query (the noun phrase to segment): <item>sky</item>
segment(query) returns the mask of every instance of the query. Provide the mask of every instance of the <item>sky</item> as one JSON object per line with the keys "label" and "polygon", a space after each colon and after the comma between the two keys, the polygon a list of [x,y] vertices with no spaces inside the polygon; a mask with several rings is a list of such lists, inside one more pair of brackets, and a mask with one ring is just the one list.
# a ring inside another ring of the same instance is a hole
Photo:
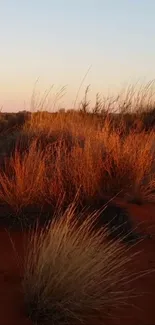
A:
{"label": "sky", "polygon": [[54,85],[50,93],[49,102],[54,100],[56,94],[65,85],[64,95],[59,102],[59,107],[71,108],[74,102],[83,77],[84,79],[79,92],[78,100],[82,99],[86,85],[90,84],[90,91],[89,95],[92,100],[97,92],[104,94],[115,91],[127,84],[136,82],[138,80],[150,80],[155,78],[155,0],[29,0],[25,1],[17,0],[0,0],[0,108],[4,111],[16,111],[26,109],[31,109],[31,98],[35,87],[36,98],[42,97],[45,91]]}

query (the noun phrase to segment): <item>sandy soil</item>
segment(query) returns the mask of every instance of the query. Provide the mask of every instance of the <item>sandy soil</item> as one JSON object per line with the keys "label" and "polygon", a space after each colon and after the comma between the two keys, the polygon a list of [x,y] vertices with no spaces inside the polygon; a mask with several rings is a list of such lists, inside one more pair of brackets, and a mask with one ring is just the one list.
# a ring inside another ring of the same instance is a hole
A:
{"label": "sandy soil", "polygon": [[[0,229],[0,284],[1,291],[0,300],[0,325],[32,325],[31,321],[26,318],[24,314],[24,305],[21,285],[22,271],[23,249],[26,235],[21,232],[12,231],[10,234],[2,227]],[[152,273],[136,281],[135,286],[138,292],[144,293],[142,296],[129,301],[129,305],[122,311],[118,313],[111,320],[107,320],[107,325],[155,325],[155,274]],[[135,226],[144,231],[153,235],[151,239],[146,239],[135,248],[132,250],[141,250],[138,259],[135,259],[133,266],[134,270],[136,268],[137,272],[143,270],[150,268],[155,269],[155,205],[147,205],[139,206],[128,204],[127,207],[133,220]],[[15,253],[15,249],[18,253],[18,257]],[[124,205],[124,202],[119,204]],[[15,247],[13,247],[12,242],[13,242]],[[12,243],[10,237],[11,235]]]}
{"label": "sandy soil", "polygon": [[[20,324],[24,325],[28,325],[33,324],[29,320],[24,317],[24,307],[22,291],[21,284],[22,270],[22,266],[21,262],[22,262],[23,251],[25,240],[25,236],[23,236],[22,232],[13,232],[9,234],[5,229],[0,229],[0,286],[1,290],[0,301],[0,325],[16,325]],[[14,244],[13,246],[12,241]]]}

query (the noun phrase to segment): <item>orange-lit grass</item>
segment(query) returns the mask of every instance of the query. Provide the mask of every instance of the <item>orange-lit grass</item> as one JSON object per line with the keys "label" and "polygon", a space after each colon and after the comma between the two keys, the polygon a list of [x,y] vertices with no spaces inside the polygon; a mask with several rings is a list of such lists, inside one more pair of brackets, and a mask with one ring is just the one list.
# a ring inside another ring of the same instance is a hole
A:
{"label": "orange-lit grass", "polygon": [[37,143],[35,140],[31,145],[28,151],[23,154],[16,149],[14,155],[10,158],[9,163],[6,164],[5,171],[0,173],[0,199],[1,203],[7,204],[12,207],[18,212],[21,208],[31,204],[39,203],[41,199],[41,193],[43,186],[44,182],[45,170],[45,157],[43,151],[37,150]]}
{"label": "orange-lit grass", "polygon": [[[90,128],[76,130],[76,136],[72,132],[63,139],[61,131],[57,141],[53,141],[53,136],[50,144],[41,147],[38,141],[42,142],[40,135],[31,144],[28,150],[22,153],[17,147],[14,154],[7,163],[4,171],[0,171],[0,202],[5,203],[12,207],[17,211],[28,205],[43,204],[51,204],[55,207],[57,199],[61,196],[66,197],[66,204],[71,203],[78,190],[80,200],[90,204],[97,198],[101,200],[105,198],[119,193],[124,198],[139,202],[143,202],[145,200],[154,202],[155,200],[154,147],[155,132],[147,133],[143,131],[137,133],[131,130],[128,135],[122,137],[120,130],[112,130],[106,121],[104,127],[101,131],[95,128],[90,132]],[[83,135],[82,142],[79,140],[78,135]]]}

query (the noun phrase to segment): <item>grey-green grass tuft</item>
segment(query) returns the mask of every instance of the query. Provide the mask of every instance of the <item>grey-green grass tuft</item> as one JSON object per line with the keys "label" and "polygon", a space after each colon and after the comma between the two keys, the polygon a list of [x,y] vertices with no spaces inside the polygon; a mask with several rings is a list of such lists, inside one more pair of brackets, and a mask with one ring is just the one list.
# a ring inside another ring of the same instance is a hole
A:
{"label": "grey-green grass tuft", "polygon": [[106,228],[95,232],[92,230],[94,226],[94,219],[98,217],[97,213],[92,215],[87,218],[83,218],[83,222],[79,224],[75,211],[75,207],[71,206],[64,214],[61,218],[55,219],[42,229],[37,229],[31,233],[25,260],[25,271],[23,283],[23,287],[25,298],[26,313],[35,323],[55,325],[74,324],[87,323],[88,319],[96,320],[99,316],[104,325],[104,318],[108,313],[110,308],[116,308],[125,304],[126,298],[132,293],[126,289],[127,282],[131,280],[127,271],[127,266],[131,259],[130,254],[126,252],[126,248],[118,241],[108,240],[108,232]]}

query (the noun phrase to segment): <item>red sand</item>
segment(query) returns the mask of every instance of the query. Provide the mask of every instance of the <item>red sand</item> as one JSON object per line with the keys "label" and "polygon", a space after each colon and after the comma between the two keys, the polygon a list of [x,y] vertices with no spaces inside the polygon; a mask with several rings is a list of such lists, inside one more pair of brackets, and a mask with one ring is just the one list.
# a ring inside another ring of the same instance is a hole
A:
{"label": "red sand", "polygon": [[[32,325],[31,321],[26,318],[24,314],[24,307],[21,282],[22,267],[19,266],[17,257],[13,248],[10,238],[11,237],[19,256],[21,262],[22,261],[23,253],[23,232],[13,232],[9,235],[2,227],[0,230],[0,288],[1,292],[0,303],[0,325]],[[136,281],[135,285],[138,291],[145,292],[144,296],[134,299],[126,309],[114,319],[107,320],[107,325],[155,325],[155,274],[151,274]],[[145,205],[140,207],[135,205],[127,205],[136,227],[136,225],[141,222],[143,223],[138,227],[148,233],[154,234],[153,238],[149,240],[145,240],[135,248],[144,250],[140,254],[138,259],[133,263],[137,270],[136,272],[150,268],[155,268],[155,205]]]}
{"label": "red sand", "polygon": [[[21,283],[21,273],[22,269],[19,264],[19,260],[23,256],[23,234],[18,232],[13,232],[9,235],[4,229],[0,229],[0,260],[1,258],[0,267],[0,288],[1,292],[0,301],[0,325],[28,325],[33,324],[29,320],[24,317],[24,308],[22,292]],[[15,247],[14,249],[10,239],[10,235]],[[18,259],[16,255],[15,250],[17,250],[19,259]]]}

